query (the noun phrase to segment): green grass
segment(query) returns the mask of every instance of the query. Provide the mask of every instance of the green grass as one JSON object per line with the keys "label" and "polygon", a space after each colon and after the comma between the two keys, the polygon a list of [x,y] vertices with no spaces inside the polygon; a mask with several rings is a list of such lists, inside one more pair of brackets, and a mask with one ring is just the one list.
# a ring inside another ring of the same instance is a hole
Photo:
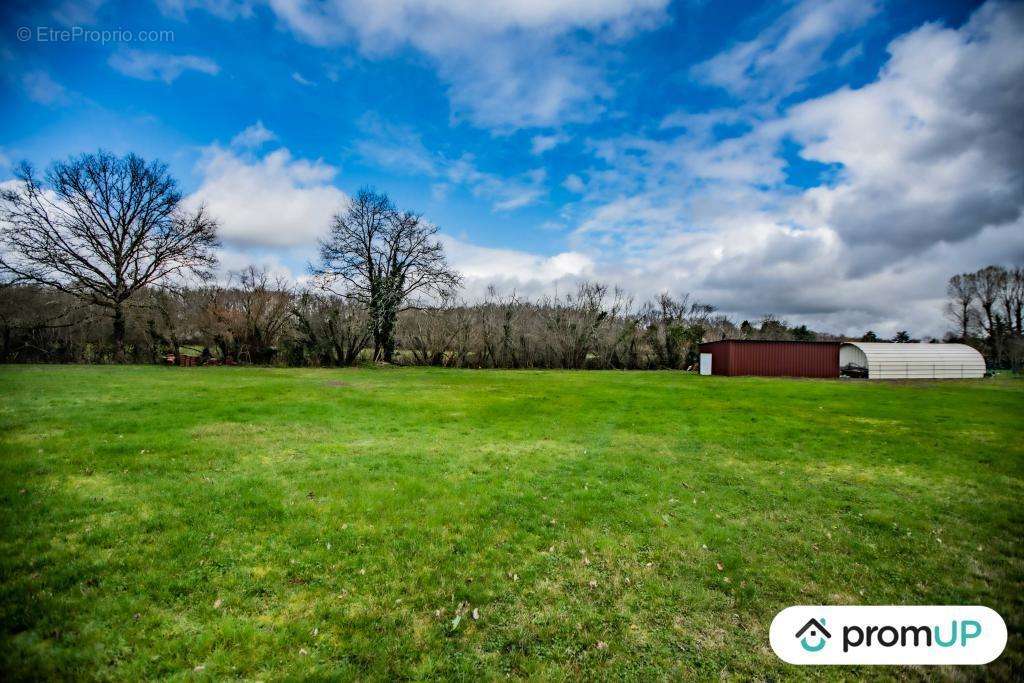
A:
{"label": "green grass", "polygon": [[292,369],[0,366],[0,665],[3,678],[78,677],[126,680],[163,677],[322,678],[531,677],[557,679],[931,675],[927,669],[807,669],[782,664],[768,648],[767,627],[780,608],[795,604],[983,604],[1001,612],[1011,633],[1007,651],[987,668],[944,673],[1015,678],[1023,668],[1024,381],[1012,379],[937,383],[887,383],[699,377],[678,373],[448,371],[427,369],[296,370]]}

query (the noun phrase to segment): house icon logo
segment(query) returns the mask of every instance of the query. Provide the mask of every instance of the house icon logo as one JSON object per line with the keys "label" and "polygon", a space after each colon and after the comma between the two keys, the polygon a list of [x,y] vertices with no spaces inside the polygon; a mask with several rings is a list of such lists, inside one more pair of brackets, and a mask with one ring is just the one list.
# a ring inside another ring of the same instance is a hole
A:
{"label": "house icon logo", "polygon": [[822,618],[820,620],[811,618],[797,633],[795,637],[800,639],[800,643],[804,650],[808,652],[817,652],[823,649],[831,635],[824,625],[826,619]]}

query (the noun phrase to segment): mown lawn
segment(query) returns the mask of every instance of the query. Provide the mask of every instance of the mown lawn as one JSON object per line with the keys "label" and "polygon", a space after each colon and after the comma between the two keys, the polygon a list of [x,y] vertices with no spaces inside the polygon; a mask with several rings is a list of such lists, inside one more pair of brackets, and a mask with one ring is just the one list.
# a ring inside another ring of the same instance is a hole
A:
{"label": "mown lawn", "polygon": [[428,369],[295,370],[291,369],[0,366],[0,678],[77,677],[128,680],[161,677],[323,678],[532,677],[551,679],[931,675],[926,669],[805,669],[782,664],[769,649],[767,629],[776,611],[793,604],[983,604],[998,610],[1011,636],[1005,655],[987,668],[944,673],[1012,678],[1024,671],[1024,437],[1024,381],[1012,379],[914,384],[700,377],[677,373],[447,371]]}

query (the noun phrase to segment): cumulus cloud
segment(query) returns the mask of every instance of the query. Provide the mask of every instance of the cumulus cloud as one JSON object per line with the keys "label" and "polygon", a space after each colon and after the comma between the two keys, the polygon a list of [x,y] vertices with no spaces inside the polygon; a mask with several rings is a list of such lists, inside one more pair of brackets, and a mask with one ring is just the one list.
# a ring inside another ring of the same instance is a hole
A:
{"label": "cumulus cloud", "polygon": [[804,146],[802,155],[811,160],[842,163],[842,182],[835,187],[810,191],[807,199],[840,234],[862,270],[897,260],[939,241],[958,242],[976,235],[987,226],[1009,223],[1019,218],[1024,203],[1024,129],[1020,124],[1024,100],[1024,6],[983,6],[959,31],[929,24],[899,39],[890,46],[891,58],[877,81],[858,90],[845,89],[798,106],[787,116],[786,125]]}
{"label": "cumulus cloud", "polygon": [[[368,58],[386,57],[410,47],[429,59],[446,85],[454,114],[482,126],[502,129],[554,125],[563,122],[589,120],[601,111],[601,101],[613,93],[600,68],[611,45],[665,22],[667,0],[564,0],[560,2],[507,2],[500,0],[445,2],[437,0],[329,0],[318,4],[299,0],[270,0],[268,4],[281,23],[300,38],[315,45],[354,44]],[[217,0],[206,5],[221,16],[243,16],[243,11],[226,9],[227,0]],[[199,0],[164,0],[178,11],[205,4]]]}
{"label": "cumulus cloud", "polygon": [[[928,23],[891,43],[890,58],[875,82],[858,89],[845,88],[803,103],[778,116],[758,117],[746,112],[679,113],[664,122],[663,130],[680,130],[673,138],[630,136],[594,142],[594,153],[605,165],[586,174],[585,192],[573,235],[573,248],[594,258],[602,275],[647,291],[690,290],[739,318],[772,312],[825,328],[855,334],[869,325],[886,334],[908,324],[919,333],[941,334],[944,282],[951,274],[991,263],[1024,261],[1024,133],[1019,114],[1024,108],[1024,5],[988,4],[958,30]],[[828,183],[807,190],[787,184],[783,142],[799,143],[804,158],[839,169]],[[711,133],[720,122],[743,123],[731,138]]]}
{"label": "cumulus cloud", "polygon": [[[315,257],[317,240],[327,233],[332,216],[344,206],[348,196],[334,185],[338,170],[320,160],[295,159],[287,149],[279,148],[260,154],[259,148],[276,137],[258,121],[234,137],[228,148],[215,143],[204,148],[197,169],[201,186],[185,200],[189,209],[203,204],[220,223],[219,233],[224,246],[220,253],[221,277],[252,264],[297,282],[303,281],[304,264]],[[445,234],[440,235],[451,264],[465,276],[466,287],[462,295],[471,300],[481,298],[492,283],[507,292],[514,290],[534,297],[550,293],[561,283],[568,286],[579,279],[594,275],[594,262],[589,256],[570,250],[550,256],[516,250],[481,247]],[[456,160],[444,172],[445,177],[469,176],[468,183],[491,182],[474,177],[477,172]],[[515,204],[515,195],[510,195],[504,201]]]}
{"label": "cumulus cloud", "polygon": [[441,236],[450,264],[464,276],[464,297],[471,301],[481,299],[492,284],[503,293],[516,292],[526,296],[537,297],[553,293],[558,286],[569,287],[578,280],[593,277],[595,270],[594,261],[587,255],[573,251],[566,251],[549,257],[513,249],[502,249],[477,246],[450,236]]}
{"label": "cumulus cloud", "polygon": [[112,54],[107,63],[117,71],[126,76],[148,81],[159,80],[170,84],[185,72],[190,70],[209,75],[217,75],[221,69],[215,62],[207,58],[193,55],[175,55],[134,50],[125,50]]}
{"label": "cumulus cloud", "polygon": [[220,221],[220,235],[225,244],[232,247],[298,248],[310,253],[315,247],[317,239],[326,233],[332,217],[347,199],[347,195],[333,184],[337,169],[319,160],[295,159],[286,148],[278,148],[261,155],[237,148],[227,148],[214,144],[204,149],[197,168],[201,181],[199,187],[187,200],[192,206],[202,204]]}
{"label": "cumulus cloud", "polygon": [[276,135],[265,127],[261,120],[255,123],[233,137],[230,144],[234,147],[248,149],[255,149],[270,141],[275,139]]}

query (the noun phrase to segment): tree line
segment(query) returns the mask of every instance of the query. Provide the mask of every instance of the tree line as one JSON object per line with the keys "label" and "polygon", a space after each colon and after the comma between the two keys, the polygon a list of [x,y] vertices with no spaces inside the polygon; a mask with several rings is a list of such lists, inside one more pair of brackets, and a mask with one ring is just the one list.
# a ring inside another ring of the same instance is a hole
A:
{"label": "tree line", "polygon": [[[570,293],[533,300],[491,289],[481,301],[469,304],[451,295],[425,306],[405,306],[396,315],[390,363],[470,368],[683,369],[696,365],[700,341],[737,337],[779,339],[818,337],[804,327],[790,328],[772,315],[742,330],[710,306],[685,295],[662,295],[637,307],[625,293],[598,283],[582,282]],[[167,358],[197,357],[197,363],[216,362],[324,367],[352,365],[384,357],[382,345],[375,349],[372,309],[358,300],[311,285],[300,287],[253,266],[233,274],[227,283],[209,282],[191,287],[151,286],[137,292],[128,311],[122,350],[127,363],[165,363]],[[84,305],[75,297],[59,290],[24,283],[6,285],[0,298],[0,362],[116,362],[116,347],[111,337],[109,310],[97,305]]]}
{"label": "tree line", "polygon": [[991,264],[974,272],[957,274],[950,278],[947,285],[948,300],[945,307],[946,316],[956,328],[947,335],[947,340],[970,344],[983,351],[990,363],[996,367],[1009,368],[1019,371],[1024,364],[1024,330],[1021,325],[1024,314],[1024,268],[1018,267],[1010,269]]}
{"label": "tree line", "polygon": [[[333,218],[306,283],[302,287],[254,266],[232,273],[227,283],[214,280],[217,222],[201,207],[188,207],[164,164],[100,151],[54,163],[41,178],[27,162],[0,194],[0,362],[176,362],[280,364],[304,366],[343,366],[365,361],[457,367],[679,369],[695,366],[700,342],[729,338],[811,341],[840,338],[767,316],[737,325],[708,304],[683,293],[637,303],[623,291],[595,282],[581,282],[571,292],[532,300],[491,289],[482,301],[468,303],[459,298],[462,277],[447,263],[437,227],[415,212],[399,210],[385,193],[360,189]],[[994,302],[976,274],[972,274],[970,309],[984,312],[970,318],[1000,329]],[[1001,359],[1009,346],[1001,341],[992,347]],[[1020,305],[1016,309],[1016,336],[1020,337]],[[900,332],[895,341],[910,341],[909,332]]]}

